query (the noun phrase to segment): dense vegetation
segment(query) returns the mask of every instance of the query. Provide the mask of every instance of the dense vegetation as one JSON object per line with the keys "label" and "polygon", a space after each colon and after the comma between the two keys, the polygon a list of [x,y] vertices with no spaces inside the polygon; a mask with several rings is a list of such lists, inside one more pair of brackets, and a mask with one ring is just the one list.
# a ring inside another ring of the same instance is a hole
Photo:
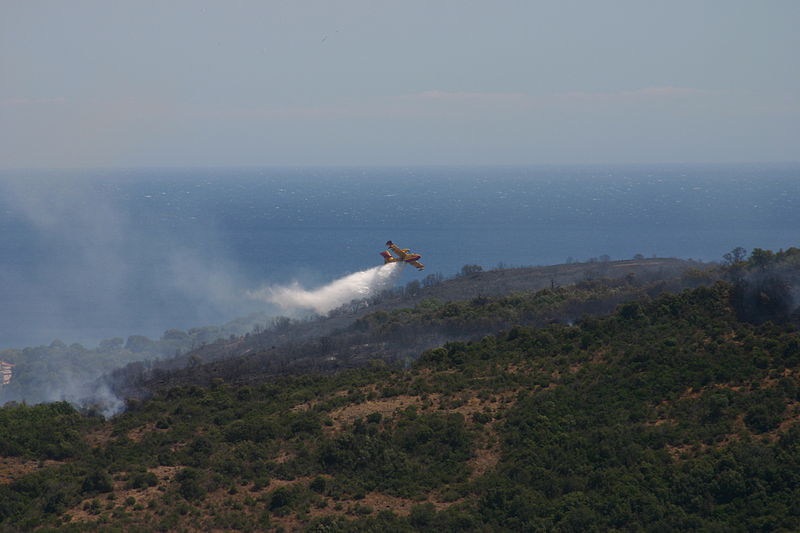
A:
{"label": "dense vegetation", "polygon": [[81,431],[93,426],[97,421],[81,416],[66,402],[49,403],[32,406],[7,404],[0,412],[0,456],[21,456],[37,459],[63,459],[74,456],[83,445]]}
{"label": "dense vegetation", "polygon": [[[780,290],[793,287],[800,254],[786,251],[759,263],[760,254],[732,261],[720,275],[729,281],[651,298],[646,291],[606,316],[587,316],[573,324],[555,323],[542,327],[514,326],[473,341],[453,342],[428,350],[405,371],[380,362],[331,375],[283,376],[252,385],[230,385],[219,379],[208,387],[188,386],[163,389],[147,400],[130,400],[126,413],[105,422],[79,414],[66,404],[0,408],[1,427],[0,440],[5,470],[28,458],[39,460],[38,467],[0,486],[0,530],[130,531],[218,529],[306,531],[792,531],[800,528],[800,339],[795,303]],[[564,288],[490,301],[453,303],[456,317],[488,307],[513,321],[524,313],[561,305],[581,288]],[[447,304],[364,318],[357,328],[378,329],[446,318]]]}

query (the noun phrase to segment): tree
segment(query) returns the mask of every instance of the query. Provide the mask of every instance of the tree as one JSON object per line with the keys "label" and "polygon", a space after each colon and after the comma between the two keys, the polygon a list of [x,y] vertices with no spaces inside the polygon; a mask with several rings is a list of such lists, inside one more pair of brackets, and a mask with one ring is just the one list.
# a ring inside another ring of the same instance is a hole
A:
{"label": "tree", "polygon": [[472,264],[474,265],[463,265],[460,272],[461,276],[467,276],[473,274],[482,272],[483,268],[479,265]]}
{"label": "tree", "polygon": [[154,346],[154,342],[148,338],[144,336],[140,335],[133,335],[129,336],[124,348],[135,353],[140,353],[145,352],[149,350]]}
{"label": "tree", "polygon": [[106,339],[99,342],[98,349],[104,351],[112,351],[120,349],[123,347],[125,340],[119,337],[114,337],[116,338]]}
{"label": "tree", "polygon": [[737,247],[729,252],[724,254],[723,258],[726,264],[731,265],[742,262],[746,256],[746,250],[741,247]]}
{"label": "tree", "polygon": [[442,282],[444,276],[440,273],[436,273],[434,274],[430,274],[423,279],[422,284],[423,287],[431,287],[438,284]]}
{"label": "tree", "polygon": [[750,260],[753,265],[758,267],[765,268],[769,263],[773,261],[774,255],[771,250],[764,250],[759,248],[755,248],[751,254]]}
{"label": "tree", "polygon": [[405,294],[408,296],[413,296],[419,293],[421,285],[418,280],[413,280],[407,284],[405,288]]}
{"label": "tree", "polygon": [[99,493],[105,493],[113,491],[113,484],[110,475],[104,470],[97,469],[90,472],[84,479],[82,486],[82,492]]}
{"label": "tree", "polygon": [[190,468],[184,468],[175,476],[175,480],[179,483],[178,492],[179,494],[188,500],[194,500],[199,498],[205,494],[205,490],[200,483],[201,473],[200,471]]}

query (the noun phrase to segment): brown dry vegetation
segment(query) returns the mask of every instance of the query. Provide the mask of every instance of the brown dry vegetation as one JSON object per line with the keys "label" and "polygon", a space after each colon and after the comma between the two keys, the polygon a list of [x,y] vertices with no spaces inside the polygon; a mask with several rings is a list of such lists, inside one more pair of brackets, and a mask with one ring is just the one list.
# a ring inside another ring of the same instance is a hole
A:
{"label": "brown dry vegetation", "polygon": [[126,434],[128,438],[135,442],[141,442],[144,437],[149,433],[157,431],[155,422],[151,422],[144,425],[133,429]]}
{"label": "brown dry vegetation", "polygon": [[[127,499],[133,497],[137,503],[147,504],[151,502],[156,502],[159,497],[165,490],[175,475],[182,467],[172,466],[161,466],[147,469],[157,476],[158,482],[156,486],[139,489],[125,489],[125,473],[116,476],[113,484],[114,492],[95,498],[86,498],[67,512],[73,522],[95,522],[101,519],[103,513],[93,514],[86,508],[91,500],[96,499],[101,502],[102,508],[106,512],[108,507],[124,506]],[[144,509],[137,511],[130,510],[141,514],[141,519],[152,513]],[[108,498],[113,495],[113,499]]]}
{"label": "brown dry vegetation", "polygon": [[[376,384],[359,388],[365,399],[330,411],[327,416],[334,422],[323,430],[330,434],[339,433],[358,420],[378,412],[384,417],[393,417],[411,406],[421,411],[431,410],[442,413],[461,413],[468,426],[479,433],[478,444],[467,464],[471,472],[469,479],[473,480],[491,471],[500,460],[496,417],[501,411],[514,405],[519,389],[479,397],[476,390],[467,390],[451,395],[435,393],[374,398],[380,391]],[[158,485],[141,489],[125,488],[128,473],[119,473],[114,477],[113,492],[84,499],[66,512],[71,522],[104,523],[114,514],[124,513],[135,522],[145,524],[160,520],[159,509],[163,508],[163,496],[175,484],[174,477],[184,466],[162,466],[148,469],[158,478]],[[333,498],[320,495],[307,512],[300,516],[295,511],[286,516],[271,516],[271,530],[281,527],[288,531],[297,531],[310,518],[334,515],[349,517],[387,511],[403,516],[408,515],[413,506],[426,502],[441,510],[463,501],[459,499],[447,501],[435,490],[422,501],[372,491],[359,498]],[[298,477],[290,480],[272,479],[266,485],[256,488],[252,482],[237,486],[235,491],[227,487],[205,494],[201,514],[194,513],[181,521],[181,529],[188,531],[217,531],[211,525],[212,513],[233,509],[237,512],[255,516],[263,511],[264,504],[253,504],[258,501],[268,501],[268,494],[281,487],[306,486],[312,481],[310,477]],[[113,438],[110,425],[104,426],[86,435],[86,442],[93,447],[107,446]],[[349,390],[337,390],[328,395],[294,405],[292,411],[306,411],[328,399],[348,396]],[[139,443],[149,433],[160,431],[152,421],[127,431],[125,437]],[[296,453],[282,450],[271,460],[279,464],[295,459]],[[491,416],[494,421],[481,425],[472,420],[473,413],[483,413]],[[37,467],[36,460],[25,463],[29,469]],[[186,446],[184,441],[172,446],[176,450]],[[428,378],[435,374],[427,371],[418,373]],[[93,500],[99,501],[99,507],[90,508]],[[528,371],[520,367],[514,370]]]}
{"label": "brown dry vegetation", "polygon": [[698,442],[693,444],[675,445],[665,445],[666,452],[677,462],[690,457],[695,456],[700,453],[705,452],[711,449],[718,449],[723,448],[734,442],[738,442],[742,437],[742,435],[748,433],[744,420],[744,415],[742,414],[735,419],[734,426],[735,431],[723,436],[711,445],[703,442]]}
{"label": "brown dry vegetation", "polygon": [[85,440],[88,445],[93,448],[105,446],[112,438],[113,426],[107,422],[84,436]]}
{"label": "brown dry vegetation", "polygon": [[18,457],[0,457],[0,484],[10,483],[26,475],[41,469],[63,464],[65,462],[52,460],[35,460]]}

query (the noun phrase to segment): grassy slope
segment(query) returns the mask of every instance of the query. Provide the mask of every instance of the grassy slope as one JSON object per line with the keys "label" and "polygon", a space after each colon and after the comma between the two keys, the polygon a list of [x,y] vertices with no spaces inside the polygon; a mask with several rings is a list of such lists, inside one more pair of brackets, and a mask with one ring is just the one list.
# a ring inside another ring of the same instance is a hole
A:
{"label": "grassy slope", "polygon": [[[729,304],[731,285],[720,284],[640,303],[625,303],[613,315],[538,329],[518,327],[473,343],[452,343],[429,351],[408,371],[394,371],[380,364],[327,377],[284,378],[254,386],[183,387],[164,391],[104,425],[87,419],[83,449],[66,442],[57,453],[36,444],[36,432],[13,453],[61,460],[0,488],[0,526],[10,531],[48,525],[77,530],[306,529],[312,531],[442,531],[779,530],[800,529],[800,434],[798,394],[800,338],[794,327],[739,322]],[[59,410],[38,421],[52,428],[77,426]]]}

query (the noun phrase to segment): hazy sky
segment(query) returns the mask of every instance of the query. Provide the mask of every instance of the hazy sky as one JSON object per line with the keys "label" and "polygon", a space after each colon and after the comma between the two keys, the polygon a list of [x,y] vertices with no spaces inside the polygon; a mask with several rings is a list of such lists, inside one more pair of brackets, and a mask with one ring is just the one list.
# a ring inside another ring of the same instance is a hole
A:
{"label": "hazy sky", "polygon": [[797,161],[800,150],[800,0],[463,1],[300,1],[71,1],[1,0],[0,5],[0,167],[500,164]]}

